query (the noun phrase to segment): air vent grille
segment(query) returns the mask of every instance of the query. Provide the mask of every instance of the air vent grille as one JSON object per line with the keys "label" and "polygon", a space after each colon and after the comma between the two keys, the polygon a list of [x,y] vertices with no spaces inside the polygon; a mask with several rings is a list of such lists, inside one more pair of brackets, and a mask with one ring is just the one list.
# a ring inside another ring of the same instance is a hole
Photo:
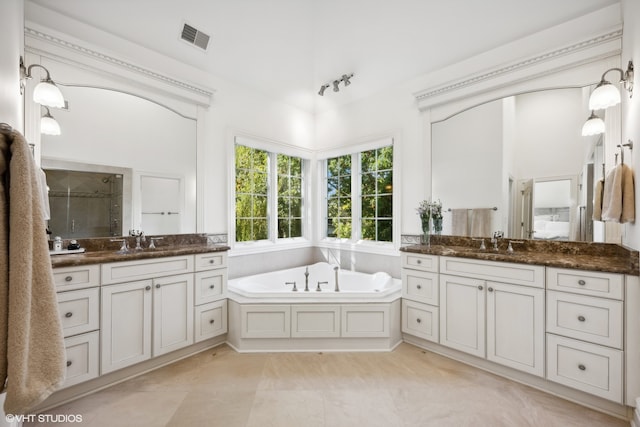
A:
{"label": "air vent grille", "polygon": [[181,35],[181,39],[202,49],[205,50],[207,49],[210,38],[210,36],[189,25],[185,23],[183,27]]}

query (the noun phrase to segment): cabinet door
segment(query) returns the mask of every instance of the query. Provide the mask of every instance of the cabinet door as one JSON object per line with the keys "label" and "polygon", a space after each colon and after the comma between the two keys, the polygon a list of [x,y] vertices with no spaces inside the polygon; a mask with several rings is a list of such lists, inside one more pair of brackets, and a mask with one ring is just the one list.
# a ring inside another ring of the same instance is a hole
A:
{"label": "cabinet door", "polygon": [[101,373],[104,374],[151,358],[152,280],[140,281],[102,287],[101,338]]}
{"label": "cabinet door", "polygon": [[440,344],[484,358],[485,352],[485,281],[476,279],[446,275],[440,275]]}
{"label": "cabinet door", "polygon": [[153,357],[164,354],[194,343],[193,326],[193,318],[194,285],[193,274],[176,275],[153,280],[154,289],[153,298]]}
{"label": "cabinet door", "polygon": [[544,290],[536,288],[493,282],[487,282],[487,320],[487,359],[540,377],[544,376]]}

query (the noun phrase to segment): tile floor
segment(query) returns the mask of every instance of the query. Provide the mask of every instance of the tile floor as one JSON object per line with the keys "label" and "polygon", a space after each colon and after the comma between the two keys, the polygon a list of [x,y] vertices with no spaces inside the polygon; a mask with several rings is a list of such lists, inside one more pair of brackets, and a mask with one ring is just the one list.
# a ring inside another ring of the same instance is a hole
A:
{"label": "tile floor", "polygon": [[324,426],[328,427],[421,426],[545,426],[629,426],[628,422],[611,417],[407,344],[402,344],[395,351],[387,353],[282,353],[240,354],[226,346],[212,349],[49,411],[53,414],[81,414],[83,422],[69,425],[86,427],[109,426],[192,426],[251,427]]}

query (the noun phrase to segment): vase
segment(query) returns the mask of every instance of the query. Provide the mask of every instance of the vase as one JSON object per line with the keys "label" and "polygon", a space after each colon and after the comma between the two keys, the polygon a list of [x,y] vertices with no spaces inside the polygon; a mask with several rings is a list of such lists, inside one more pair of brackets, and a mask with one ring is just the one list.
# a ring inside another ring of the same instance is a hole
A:
{"label": "vase", "polygon": [[433,218],[433,229],[435,234],[437,235],[441,235],[443,222],[442,218]]}
{"label": "vase", "polygon": [[431,230],[430,217],[425,215],[426,216],[421,216],[423,235],[422,243],[425,245],[430,246],[430,240]]}

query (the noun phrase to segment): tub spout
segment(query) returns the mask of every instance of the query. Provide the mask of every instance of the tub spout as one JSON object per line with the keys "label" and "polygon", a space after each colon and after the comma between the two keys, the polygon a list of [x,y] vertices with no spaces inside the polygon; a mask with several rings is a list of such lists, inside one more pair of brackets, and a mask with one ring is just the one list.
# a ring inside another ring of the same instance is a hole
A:
{"label": "tub spout", "polygon": [[309,290],[308,283],[309,271],[308,266],[307,266],[304,273],[305,277],[305,287],[304,291],[308,292]]}
{"label": "tub spout", "polygon": [[298,291],[296,286],[296,282],[294,281],[292,282],[285,282],[285,285],[288,285],[293,284],[292,292],[293,290],[293,292],[297,292]]}
{"label": "tub spout", "polygon": [[334,291],[336,292],[340,292],[339,285],[339,267],[337,266],[334,267],[335,277],[335,287]]}
{"label": "tub spout", "polygon": [[327,281],[319,281],[318,280],[317,285],[316,291],[320,292],[321,290],[321,286],[319,285],[324,284],[328,285],[330,283]]}

